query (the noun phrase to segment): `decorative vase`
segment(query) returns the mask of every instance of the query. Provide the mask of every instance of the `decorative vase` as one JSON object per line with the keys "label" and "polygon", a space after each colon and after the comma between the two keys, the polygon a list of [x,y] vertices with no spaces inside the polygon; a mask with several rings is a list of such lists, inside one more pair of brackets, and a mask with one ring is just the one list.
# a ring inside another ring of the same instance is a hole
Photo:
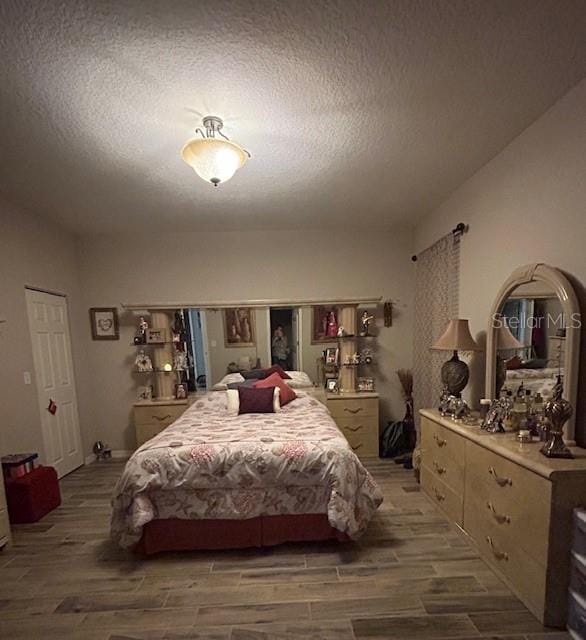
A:
{"label": "decorative vase", "polygon": [[547,440],[541,449],[541,453],[547,457],[554,458],[573,458],[573,454],[563,441],[563,426],[573,413],[572,405],[562,397],[563,387],[560,375],[554,388],[552,399],[545,404],[544,413],[548,419],[550,424]]}
{"label": "decorative vase", "polygon": [[459,398],[461,393],[467,384],[469,379],[469,370],[467,364],[459,359],[455,350],[452,358],[444,363],[441,369],[441,379],[444,386],[447,390],[449,394]]}

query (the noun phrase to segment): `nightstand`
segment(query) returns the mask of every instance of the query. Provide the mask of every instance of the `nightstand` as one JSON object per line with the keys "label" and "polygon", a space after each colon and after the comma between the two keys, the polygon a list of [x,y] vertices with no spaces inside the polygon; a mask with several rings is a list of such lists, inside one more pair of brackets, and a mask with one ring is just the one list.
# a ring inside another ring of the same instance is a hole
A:
{"label": "nightstand", "polygon": [[355,392],[353,393],[342,393],[338,394],[326,393],[326,405],[339,428],[348,441],[351,447],[359,457],[377,457],[379,453],[379,395],[374,392]]}
{"label": "nightstand", "polygon": [[139,447],[144,443],[152,438],[178,419],[185,411],[190,403],[188,399],[180,400],[170,399],[166,400],[141,401],[134,404],[134,420],[136,435],[137,447]]}

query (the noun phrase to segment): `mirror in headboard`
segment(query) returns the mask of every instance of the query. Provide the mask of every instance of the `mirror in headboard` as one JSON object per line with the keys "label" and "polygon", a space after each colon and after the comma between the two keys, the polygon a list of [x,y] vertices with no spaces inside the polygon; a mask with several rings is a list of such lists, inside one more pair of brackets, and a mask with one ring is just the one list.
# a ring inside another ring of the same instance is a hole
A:
{"label": "mirror in headboard", "polygon": [[[503,389],[515,392],[520,386],[533,393],[539,393],[546,400],[551,397],[557,378],[561,376],[564,386],[564,396],[575,408],[577,395],[580,331],[581,323],[578,301],[573,288],[566,276],[556,268],[543,264],[531,264],[516,269],[501,287],[492,307],[487,332],[486,387],[486,398],[496,398]],[[574,420],[569,420],[565,428],[565,438],[574,441]]]}
{"label": "mirror in headboard", "polygon": [[[284,369],[304,372],[313,384],[322,384],[327,373],[323,355],[326,348],[335,351],[339,344],[337,332],[343,325],[343,310],[351,308],[352,318],[345,318],[356,322],[356,333],[360,330],[358,316],[368,310],[367,316],[371,320],[379,299],[368,299],[349,303],[344,301],[328,303],[319,301],[311,304],[279,301],[272,304],[248,306],[230,307],[225,306],[185,309],[184,313],[189,317],[194,343],[198,344],[202,362],[198,363],[197,372],[205,371],[207,385],[210,389],[230,373],[243,373],[250,369],[278,364]],[[360,340],[361,354],[367,347],[371,351],[376,350],[376,340]]]}

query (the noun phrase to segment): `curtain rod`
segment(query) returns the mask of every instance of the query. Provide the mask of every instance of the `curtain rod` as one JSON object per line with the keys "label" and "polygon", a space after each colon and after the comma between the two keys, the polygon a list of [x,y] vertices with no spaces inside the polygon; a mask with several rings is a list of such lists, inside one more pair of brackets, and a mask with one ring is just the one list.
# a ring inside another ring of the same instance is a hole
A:
{"label": "curtain rod", "polygon": [[[459,222],[451,231],[451,234],[454,240],[462,236],[469,230],[469,226],[463,222]],[[412,262],[416,262],[418,258],[417,254],[413,254],[411,258]]]}

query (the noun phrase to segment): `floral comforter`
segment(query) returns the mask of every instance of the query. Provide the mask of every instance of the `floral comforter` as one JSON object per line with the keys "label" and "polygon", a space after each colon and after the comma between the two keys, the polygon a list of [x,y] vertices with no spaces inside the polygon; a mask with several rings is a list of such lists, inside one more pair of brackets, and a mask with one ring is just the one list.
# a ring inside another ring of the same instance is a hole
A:
{"label": "floral comforter", "polygon": [[230,415],[227,410],[227,401],[225,392],[212,392],[198,400],[172,425],[139,448],[129,460],[115,489],[111,527],[112,538],[122,547],[131,548],[141,539],[143,526],[153,519],[248,519],[263,515],[325,513],[333,527],[353,538],[359,538],[382,500],[382,495],[372,478],[351,449],[323,404],[302,392],[279,413]]}

